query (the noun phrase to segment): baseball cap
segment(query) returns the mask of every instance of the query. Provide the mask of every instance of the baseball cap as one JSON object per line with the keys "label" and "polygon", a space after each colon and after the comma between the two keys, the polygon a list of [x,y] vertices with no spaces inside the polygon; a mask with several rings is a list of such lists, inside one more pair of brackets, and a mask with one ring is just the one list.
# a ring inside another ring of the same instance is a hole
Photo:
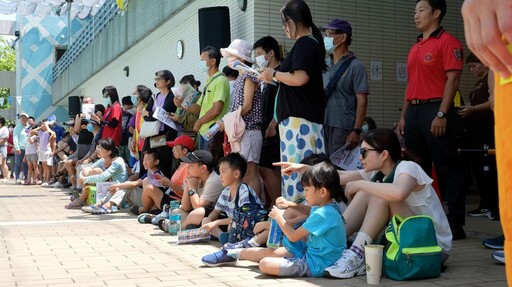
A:
{"label": "baseball cap", "polygon": [[348,22],[344,20],[340,19],[334,19],[327,25],[322,27],[321,29],[324,30],[330,29],[331,30],[336,30],[345,33],[349,36],[353,35],[352,34],[352,31],[351,24]]}
{"label": "baseball cap", "polygon": [[23,113],[20,113],[18,118],[22,117],[20,116],[25,116],[27,119],[29,117],[27,113],[21,112]]}
{"label": "baseball cap", "polygon": [[211,168],[215,167],[214,166],[214,162],[212,154],[208,151],[204,150],[196,150],[198,151],[189,152],[186,157],[181,157],[180,160],[186,163],[202,163],[206,165]]}
{"label": "baseball cap", "polygon": [[187,136],[179,136],[173,141],[168,141],[166,146],[173,147],[177,145],[181,145],[187,148],[189,152],[190,151],[194,151],[195,147],[194,141],[191,137]]}

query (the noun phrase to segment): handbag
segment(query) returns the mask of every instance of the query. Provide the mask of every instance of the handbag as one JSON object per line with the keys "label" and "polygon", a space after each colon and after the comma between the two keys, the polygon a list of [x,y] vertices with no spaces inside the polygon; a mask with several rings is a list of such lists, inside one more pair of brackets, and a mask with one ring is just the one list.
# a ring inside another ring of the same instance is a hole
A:
{"label": "handbag", "polygon": [[145,120],[142,124],[141,129],[139,135],[140,137],[145,138],[151,137],[156,135],[159,133],[161,124],[160,121],[156,120],[157,121],[149,121]]}
{"label": "handbag", "polygon": [[385,276],[391,279],[401,281],[405,280],[431,278],[439,277],[441,272],[441,254],[442,250],[438,243],[433,221],[431,217],[424,215],[413,216],[403,219],[399,215],[395,214],[386,229],[385,236],[389,243],[385,251],[383,258],[383,271]]}
{"label": "handbag", "polygon": [[[229,233],[228,242],[235,243],[255,235],[253,230],[256,223],[267,220],[267,212],[260,204],[256,202],[255,198],[249,187],[246,183],[242,183],[239,187],[237,193],[235,201],[235,208],[231,222],[228,229]],[[250,202],[246,203],[241,206],[238,206],[239,197],[241,185],[245,185],[249,190],[249,198]]]}

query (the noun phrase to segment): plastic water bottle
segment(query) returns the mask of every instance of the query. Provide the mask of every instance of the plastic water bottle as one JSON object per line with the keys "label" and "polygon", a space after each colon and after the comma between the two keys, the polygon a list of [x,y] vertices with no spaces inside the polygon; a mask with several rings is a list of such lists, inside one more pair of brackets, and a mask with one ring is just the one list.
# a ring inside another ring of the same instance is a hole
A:
{"label": "plastic water bottle", "polygon": [[203,137],[205,141],[210,141],[220,129],[220,127],[216,122],[208,131]]}
{"label": "plastic water bottle", "polygon": [[169,219],[168,230],[170,235],[177,235],[178,231],[182,230],[181,229],[181,210],[179,201],[171,201],[169,211]]}
{"label": "plastic water bottle", "polygon": [[283,232],[277,223],[274,219],[270,219],[270,228],[268,237],[267,242],[267,247],[271,248],[276,249],[279,247],[283,236]]}

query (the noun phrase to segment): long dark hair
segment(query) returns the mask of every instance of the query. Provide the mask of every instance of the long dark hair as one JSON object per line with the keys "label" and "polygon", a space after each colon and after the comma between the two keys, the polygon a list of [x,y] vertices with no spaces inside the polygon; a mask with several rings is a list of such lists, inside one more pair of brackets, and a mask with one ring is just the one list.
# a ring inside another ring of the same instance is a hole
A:
{"label": "long dark hair", "polygon": [[115,102],[119,102],[119,98],[117,90],[114,86],[105,86],[102,91],[102,95],[104,95],[106,92],[110,98],[111,105],[115,103]]}
{"label": "long dark hair", "polygon": [[402,154],[400,142],[396,134],[392,130],[384,128],[377,128],[375,129],[369,130],[362,140],[372,147],[378,152],[383,152],[381,151],[387,150],[391,158],[395,163],[402,159],[401,152]]}
{"label": "long dark hair", "polygon": [[324,60],[326,51],[325,52],[325,47],[320,29],[313,23],[312,16],[310,9],[306,2],[302,0],[291,0],[281,9],[281,13],[284,19],[289,18],[295,23],[301,23],[307,27],[309,27],[312,29],[312,33],[314,37],[317,41],[320,47],[321,55],[322,70],[326,70],[327,67]]}
{"label": "long dark hair", "polygon": [[335,167],[331,164],[325,161],[312,166],[301,176],[301,184],[304,186],[312,186],[316,188],[326,188],[330,194],[330,198],[334,199],[338,202],[342,201],[342,188],[340,184],[340,180],[338,172]]}
{"label": "long dark hair", "polygon": [[119,152],[119,148],[116,145],[112,138],[104,138],[106,139],[101,139],[98,143],[102,148],[108,151],[111,151],[110,158],[114,158],[118,156]]}

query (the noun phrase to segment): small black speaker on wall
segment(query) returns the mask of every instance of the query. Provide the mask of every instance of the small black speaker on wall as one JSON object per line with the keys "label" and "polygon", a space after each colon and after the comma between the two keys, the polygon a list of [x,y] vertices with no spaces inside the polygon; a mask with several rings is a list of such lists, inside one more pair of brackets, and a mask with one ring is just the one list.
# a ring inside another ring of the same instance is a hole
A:
{"label": "small black speaker on wall", "polygon": [[70,96],[68,99],[68,106],[69,114],[70,116],[74,116],[80,113],[81,112],[81,108],[80,97],[78,96]]}
{"label": "small black speaker on wall", "polygon": [[230,19],[229,8],[225,6],[219,6],[217,7],[212,7],[202,8],[198,10],[199,28],[199,44],[200,51],[206,46],[212,46],[218,49],[228,47],[231,42]]}

